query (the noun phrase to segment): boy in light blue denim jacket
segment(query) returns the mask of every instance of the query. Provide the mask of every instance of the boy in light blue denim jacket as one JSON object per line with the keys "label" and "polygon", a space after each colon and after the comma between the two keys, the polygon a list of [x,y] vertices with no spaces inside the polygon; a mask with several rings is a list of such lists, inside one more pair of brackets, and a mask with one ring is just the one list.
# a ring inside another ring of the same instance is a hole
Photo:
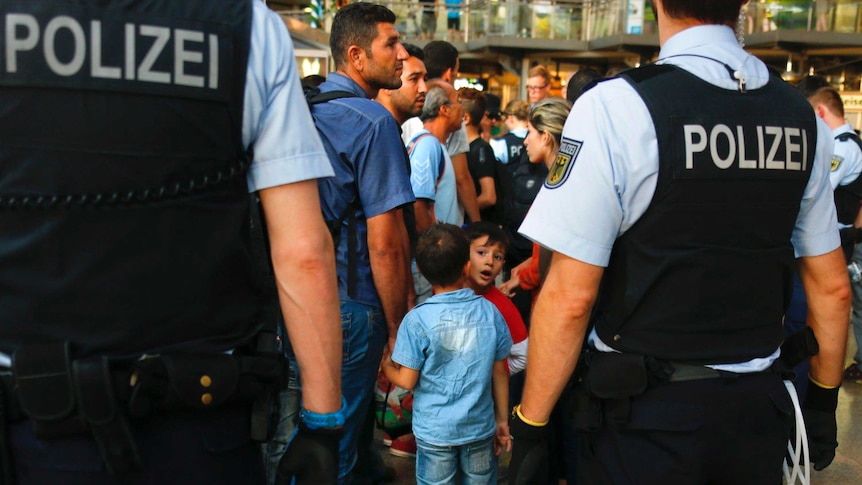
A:
{"label": "boy in light blue denim jacket", "polygon": [[497,456],[504,449],[509,450],[511,446],[508,423],[508,377],[505,361],[513,344],[505,321],[493,304],[464,287],[469,273],[469,242],[465,232],[454,225],[436,224],[424,232],[417,243],[416,260],[420,270],[432,285],[433,296],[411,310],[401,322],[393,352],[385,351],[382,367],[384,373],[394,384],[414,391],[413,431],[417,442],[417,484],[451,484],[459,472],[464,484],[496,484]]}

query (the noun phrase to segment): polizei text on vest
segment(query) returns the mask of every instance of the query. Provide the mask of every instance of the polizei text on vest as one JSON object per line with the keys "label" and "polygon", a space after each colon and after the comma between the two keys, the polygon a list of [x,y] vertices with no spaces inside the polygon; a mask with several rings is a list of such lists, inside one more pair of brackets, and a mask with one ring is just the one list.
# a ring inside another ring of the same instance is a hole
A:
{"label": "polizei text on vest", "polygon": [[187,28],[180,28],[141,23],[125,23],[119,26],[123,32],[103,32],[102,20],[84,20],[66,15],[57,15],[47,19],[40,19],[28,13],[6,13],[3,24],[3,66],[6,76],[15,74],[30,67],[43,66],[56,76],[64,77],[86,75],[95,78],[134,81],[218,90],[219,74],[219,36],[215,33]]}

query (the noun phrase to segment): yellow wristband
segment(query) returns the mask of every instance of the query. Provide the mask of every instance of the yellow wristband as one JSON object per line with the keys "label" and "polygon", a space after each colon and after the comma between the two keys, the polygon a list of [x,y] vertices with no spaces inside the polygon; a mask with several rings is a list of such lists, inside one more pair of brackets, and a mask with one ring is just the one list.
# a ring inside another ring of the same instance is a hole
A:
{"label": "yellow wristband", "polygon": [[517,415],[520,420],[527,424],[531,426],[538,427],[542,427],[548,424],[548,421],[540,422],[533,421],[525,417],[521,412],[520,408],[520,404],[515,406],[514,411]]}
{"label": "yellow wristband", "polygon": [[838,388],[840,385],[831,386],[821,383],[816,380],[809,373],[808,377],[811,382],[817,386],[821,388],[829,390]]}

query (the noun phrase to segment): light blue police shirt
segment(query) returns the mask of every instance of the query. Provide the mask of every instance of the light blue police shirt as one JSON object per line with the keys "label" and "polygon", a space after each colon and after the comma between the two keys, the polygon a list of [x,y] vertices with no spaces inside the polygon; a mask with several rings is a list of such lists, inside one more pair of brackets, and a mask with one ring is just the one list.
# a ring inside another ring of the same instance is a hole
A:
{"label": "light blue police shirt", "polygon": [[[615,79],[598,84],[577,100],[564,126],[562,144],[580,145],[567,179],[555,189],[542,188],[520,228],[522,234],[544,246],[578,260],[598,266],[607,266],[614,242],[642,216],[651,202],[656,186],[658,167],[658,149],[654,124],[642,99],[625,80]],[[749,89],[756,89],[768,83],[769,75],[766,65],[739,47],[732,29],[726,26],[708,25],[686,29],[667,40],[661,50],[658,63],[674,64],[723,89],[738,90],[738,82],[731,78],[724,64],[741,73]],[[833,250],[840,245],[829,173],[832,150],[832,135],[825,123],[818,119],[816,157],[791,239],[797,257],[822,255]],[[751,362],[714,367],[737,372],[759,371],[767,368],[780,353],[777,349],[772,355]],[[589,338],[601,350],[612,350],[593,334]]]}
{"label": "light blue police shirt", "polygon": [[862,172],[862,151],[855,141],[849,139],[845,141],[841,141],[835,138],[845,133],[854,133],[852,126],[848,123],[846,123],[832,131],[832,136],[834,140],[834,145],[830,176],[830,181],[834,189],[842,185],[846,185],[856,180]]}
{"label": "light blue police shirt", "polygon": [[242,139],[245,147],[253,147],[254,159],[246,176],[250,192],[300,181],[333,176],[333,171],[314,126],[300,84],[300,75],[295,59],[293,45],[286,27],[281,18],[260,1],[253,1],[251,38],[244,97]]}

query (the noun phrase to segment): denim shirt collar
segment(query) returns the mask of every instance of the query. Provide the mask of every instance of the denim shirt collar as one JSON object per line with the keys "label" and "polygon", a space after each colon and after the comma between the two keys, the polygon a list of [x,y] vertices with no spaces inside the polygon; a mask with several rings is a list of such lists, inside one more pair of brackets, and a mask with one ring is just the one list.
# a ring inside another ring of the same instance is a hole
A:
{"label": "denim shirt collar", "polygon": [[338,72],[332,72],[327,77],[326,82],[332,84],[332,89],[328,89],[325,91],[336,90],[342,90],[351,92],[362,98],[368,98],[367,94],[361,86],[352,79]]}
{"label": "denim shirt collar", "polygon": [[423,303],[447,303],[468,301],[476,298],[480,298],[471,288],[465,288],[459,290],[437,294],[430,297]]}

